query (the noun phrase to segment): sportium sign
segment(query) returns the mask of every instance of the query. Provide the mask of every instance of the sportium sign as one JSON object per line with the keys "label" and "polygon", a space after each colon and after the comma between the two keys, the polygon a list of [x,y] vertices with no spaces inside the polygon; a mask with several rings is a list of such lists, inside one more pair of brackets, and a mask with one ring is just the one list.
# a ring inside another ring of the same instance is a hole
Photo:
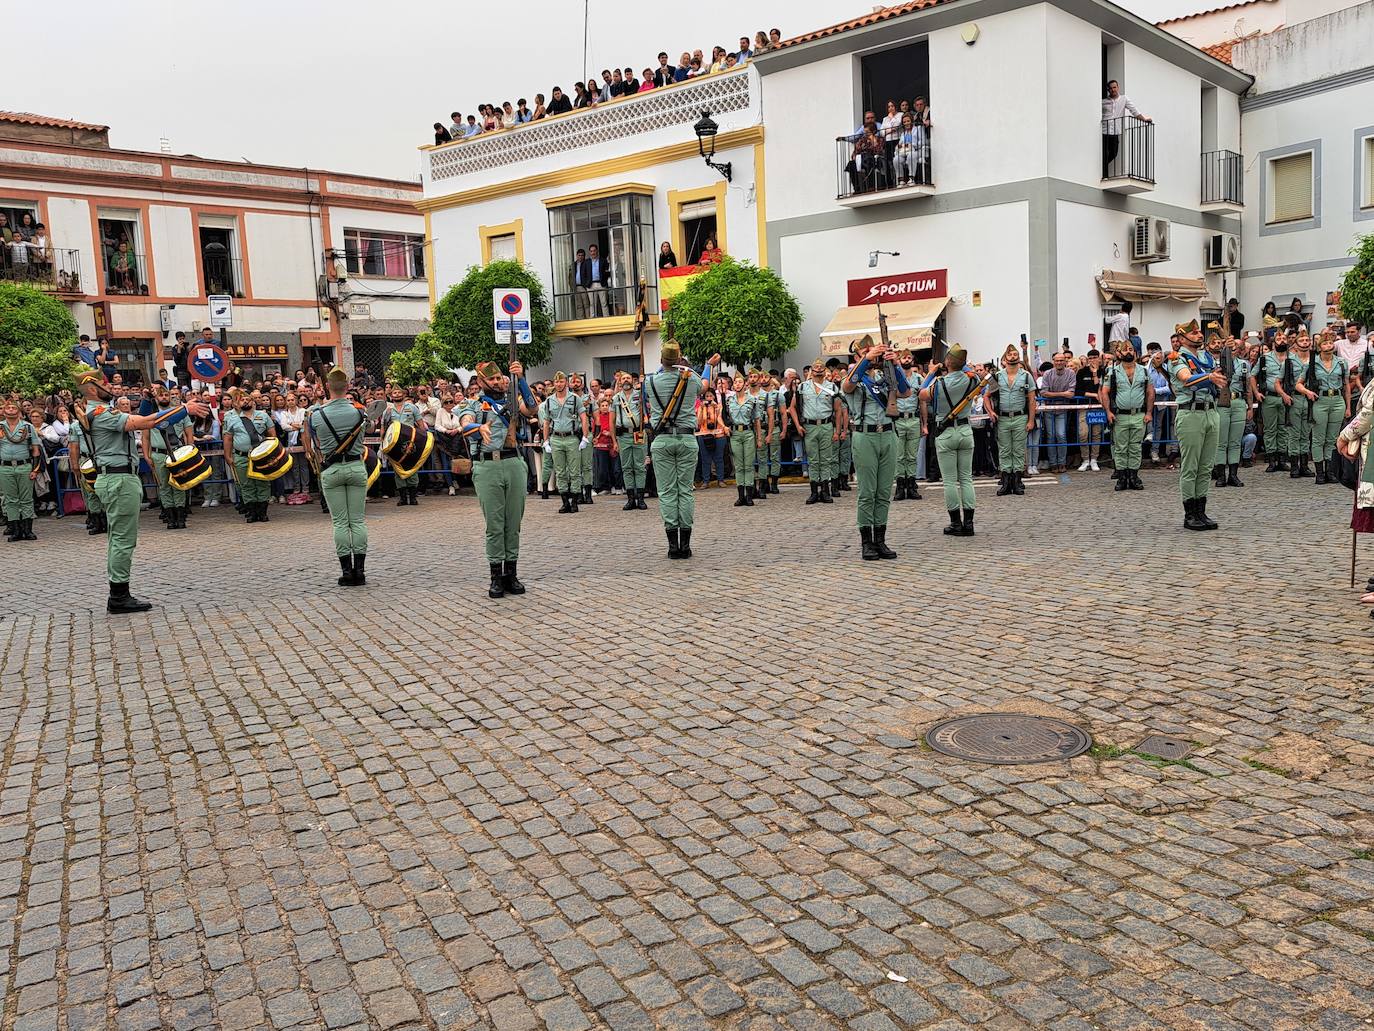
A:
{"label": "sportium sign", "polygon": [[947,296],[947,269],[934,270],[848,281],[848,305],[852,306],[876,303],[934,298]]}

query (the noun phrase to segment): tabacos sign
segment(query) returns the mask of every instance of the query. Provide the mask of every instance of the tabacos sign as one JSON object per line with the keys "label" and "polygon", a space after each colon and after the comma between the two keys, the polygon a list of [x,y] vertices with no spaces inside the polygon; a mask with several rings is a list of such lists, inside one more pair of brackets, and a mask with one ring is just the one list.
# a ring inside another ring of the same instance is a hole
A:
{"label": "tabacos sign", "polygon": [[885,302],[933,298],[947,296],[947,269],[940,269],[848,281],[848,305],[852,306]]}

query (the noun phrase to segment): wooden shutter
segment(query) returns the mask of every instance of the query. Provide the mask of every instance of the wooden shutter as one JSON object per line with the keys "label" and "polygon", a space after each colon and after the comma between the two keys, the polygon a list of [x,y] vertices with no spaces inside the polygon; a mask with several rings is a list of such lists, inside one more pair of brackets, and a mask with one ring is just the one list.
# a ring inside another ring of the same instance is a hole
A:
{"label": "wooden shutter", "polygon": [[1313,157],[1311,152],[1305,152],[1272,160],[1273,206],[1270,222],[1276,223],[1306,219],[1313,217]]}

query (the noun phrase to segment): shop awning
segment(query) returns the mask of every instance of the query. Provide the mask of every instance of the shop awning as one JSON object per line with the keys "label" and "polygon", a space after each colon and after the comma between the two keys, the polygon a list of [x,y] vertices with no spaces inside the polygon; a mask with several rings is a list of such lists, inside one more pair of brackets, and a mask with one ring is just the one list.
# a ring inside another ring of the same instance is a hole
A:
{"label": "shop awning", "polygon": [[1104,301],[1109,302],[1117,298],[1137,302],[1166,300],[1191,301],[1201,300],[1207,296],[1207,288],[1204,279],[1146,276],[1118,271],[1106,270],[1096,277]]}
{"label": "shop awning", "polygon": [[[881,310],[886,317],[889,339],[894,348],[915,350],[932,347],[932,329],[948,302],[948,296],[917,300],[889,302]],[[840,308],[821,334],[822,355],[847,355],[853,343],[870,334],[875,342],[879,340],[878,309],[875,305],[858,305]]]}

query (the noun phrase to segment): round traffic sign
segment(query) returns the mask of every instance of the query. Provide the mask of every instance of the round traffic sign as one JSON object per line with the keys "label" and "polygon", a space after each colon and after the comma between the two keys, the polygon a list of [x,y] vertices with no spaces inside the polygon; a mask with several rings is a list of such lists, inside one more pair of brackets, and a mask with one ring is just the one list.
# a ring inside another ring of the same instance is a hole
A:
{"label": "round traffic sign", "polygon": [[500,303],[503,312],[512,317],[520,313],[523,307],[523,300],[518,294],[512,293],[508,293],[503,296]]}
{"label": "round traffic sign", "polygon": [[188,371],[193,378],[206,382],[217,382],[225,377],[229,371],[229,361],[227,353],[219,345],[196,342],[190,347],[187,362]]}

